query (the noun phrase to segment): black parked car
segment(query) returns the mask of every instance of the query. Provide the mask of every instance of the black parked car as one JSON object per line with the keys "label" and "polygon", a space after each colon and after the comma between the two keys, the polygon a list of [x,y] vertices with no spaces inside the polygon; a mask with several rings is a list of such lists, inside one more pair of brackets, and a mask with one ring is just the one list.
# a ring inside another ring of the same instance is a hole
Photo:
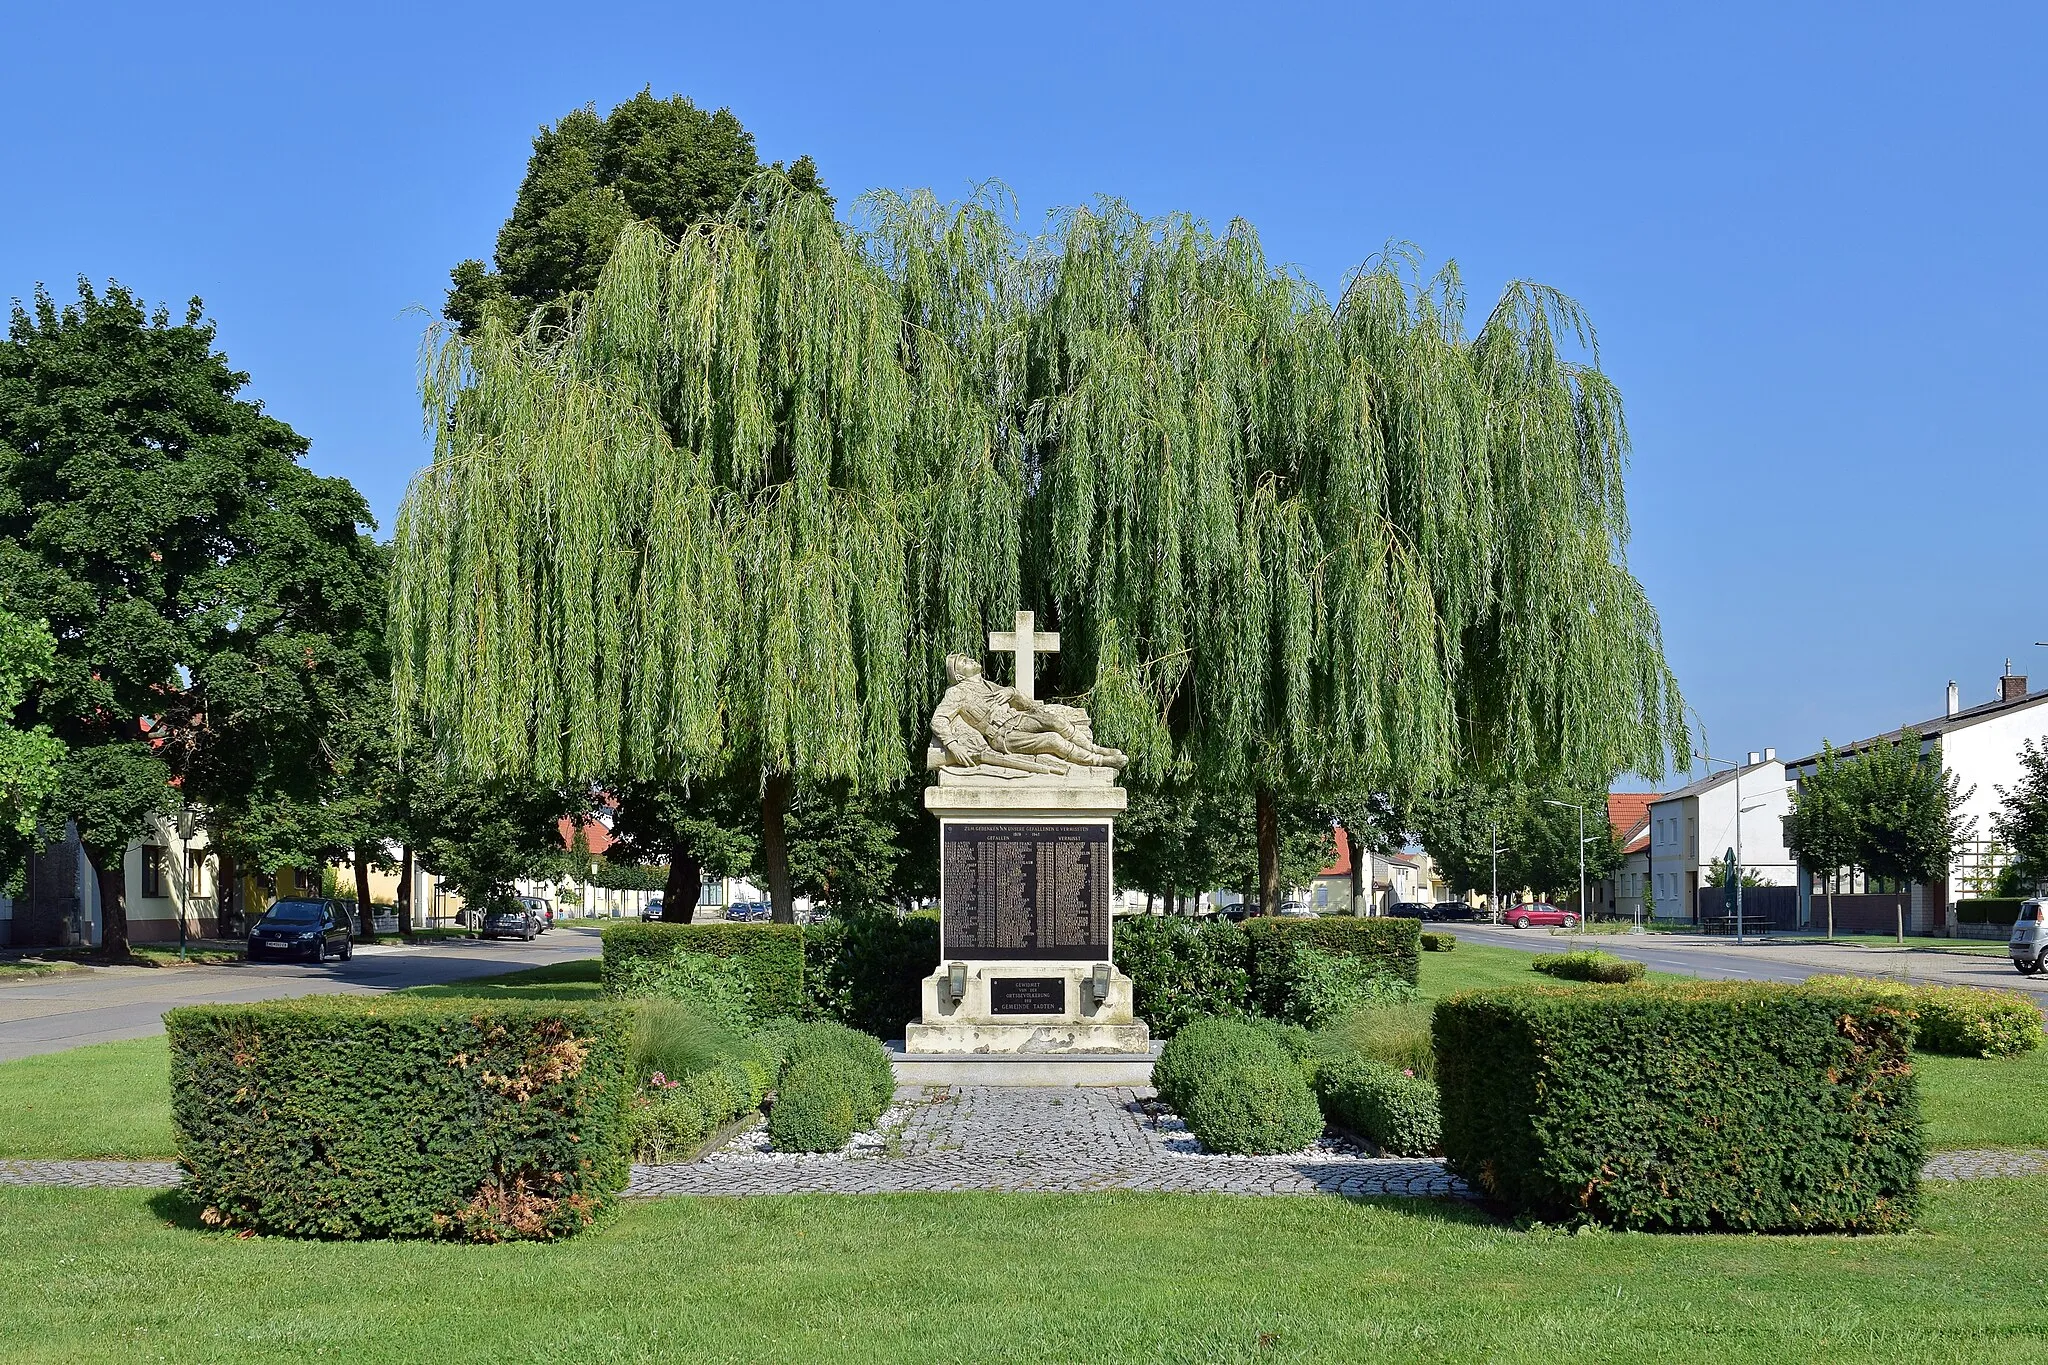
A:
{"label": "black parked car", "polygon": [[1434,907],[1428,903],[1416,902],[1400,902],[1391,906],[1387,913],[1392,917],[1408,918],[1427,921],[1435,918]]}
{"label": "black parked car", "polygon": [[352,933],[348,916],[332,901],[307,898],[280,899],[250,928],[247,941],[249,959],[301,956],[310,962],[322,962],[331,955],[346,961],[352,956]]}
{"label": "black parked car", "polygon": [[504,936],[516,937],[530,942],[539,932],[535,915],[522,904],[513,907],[493,909],[485,914],[481,929],[481,938],[494,939]]}
{"label": "black parked car", "polygon": [[1432,918],[1442,922],[1469,921],[1475,919],[1475,910],[1464,901],[1437,902],[1432,908]]}

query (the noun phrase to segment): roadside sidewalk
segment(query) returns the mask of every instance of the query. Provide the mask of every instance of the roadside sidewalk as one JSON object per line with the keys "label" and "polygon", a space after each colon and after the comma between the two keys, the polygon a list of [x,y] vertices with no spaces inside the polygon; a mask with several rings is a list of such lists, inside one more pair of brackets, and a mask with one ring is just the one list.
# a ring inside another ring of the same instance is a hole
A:
{"label": "roadside sidewalk", "polygon": [[2040,1005],[2048,1005],[2048,977],[2022,977],[2004,957],[1914,948],[1910,940],[1905,946],[1751,940],[1738,943],[1728,937],[1670,933],[1580,935],[1461,923],[1430,927],[1454,931],[1459,938],[1536,953],[1556,953],[1582,948],[1597,949],[1642,962],[1656,970],[1714,978],[1797,981],[1818,973],[1897,978],[1915,982],[2024,991]]}

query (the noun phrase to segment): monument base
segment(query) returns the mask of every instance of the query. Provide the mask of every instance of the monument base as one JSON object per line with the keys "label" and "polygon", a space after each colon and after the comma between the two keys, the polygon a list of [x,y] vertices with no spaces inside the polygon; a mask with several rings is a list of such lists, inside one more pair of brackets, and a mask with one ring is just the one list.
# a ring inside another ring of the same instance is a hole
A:
{"label": "monument base", "polygon": [[897,1084],[906,1087],[949,1086],[1043,1087],[1086,1086],[1142,1087],[1151,1085],[1153,1063],[1161,1048],[1156,1042],[1145,1052],[989,1053],[910,1054],[900,1042],[888,1043]]}
{"label": "monument base", "polygon": [[1092,1053],[1149,1054],[1149,1028],[1132,1015],[1133,986],[1129,978],[1104,961],[1006,960],[944,963],[923,982],[923,1018],[906,1026],[905,1047],[907,1055],[971,1055]]}
{"label": "monument base", "polygon": [[1149,1028],[1142,1022],[1116,1024],[955,1022],[932,1024],[912,1022],[906,1026],[905,1053],[912,1056],[1107,1054],[1151,1055]]}

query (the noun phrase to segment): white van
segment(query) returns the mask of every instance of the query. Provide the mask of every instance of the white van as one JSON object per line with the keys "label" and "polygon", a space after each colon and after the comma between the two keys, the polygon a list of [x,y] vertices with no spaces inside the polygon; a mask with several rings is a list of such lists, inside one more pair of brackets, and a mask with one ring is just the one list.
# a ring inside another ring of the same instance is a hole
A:
{"label": "white van", "polygon": [[2044,901],[2030,898],[2021,905],[2009,941],[2009,952],[2014,966],[2021,974],[2030,975],[2048,969],[2048,914],[2044,914]]}

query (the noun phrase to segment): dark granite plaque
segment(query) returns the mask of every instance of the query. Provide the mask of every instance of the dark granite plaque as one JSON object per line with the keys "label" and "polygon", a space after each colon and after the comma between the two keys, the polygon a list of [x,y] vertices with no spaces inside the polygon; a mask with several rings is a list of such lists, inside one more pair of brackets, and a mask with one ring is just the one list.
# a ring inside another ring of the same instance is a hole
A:
{"label": "dark granite plaque", "polygon": [[1110,823],[1097,821],[1048,824],[949,821],[945,827],[942,852],[942,952],[947,958],[1104,960],[1108,957],[1110,942]]}
{"label": "dark granite plaque", "polygon": [[991,1014],[1063,1014],[1065,1010],[1065,993],[1066,979],[1061,977],[996,977],[990,979]]}

